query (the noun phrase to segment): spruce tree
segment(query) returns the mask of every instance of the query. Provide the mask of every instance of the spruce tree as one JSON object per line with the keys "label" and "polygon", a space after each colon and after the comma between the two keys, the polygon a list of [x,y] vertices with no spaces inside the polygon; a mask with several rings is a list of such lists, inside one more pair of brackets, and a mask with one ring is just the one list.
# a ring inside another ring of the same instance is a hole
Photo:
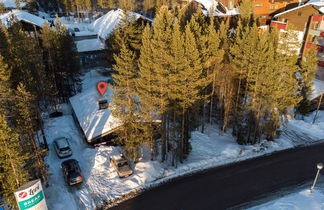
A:
{"label": "spruce tree", "polygon": [[317,56],[316,58],[317,53],[317,49],[313,46],[307,53],[305,57],[303,57],[300,63],[300,70],[297,74],[298,81],[300,90],[300,94],[303,98],[298,107],[298,111],[302,114],[306,114],[307,112],[307,108],[310,104],[309,97],[311,96],[312,92],[313,81],[315,77],[315,74],[317,66]]}
{"label": "spruce tree", "polygon": [[39,178],[47,184],[47,166],[43,158],[45,157],[46,151],[43,147],[42,149],[36,133],[40,128],[40,123],[41,119],[39,117],[40,115],[36,112],[38,111],[36,97],[26,90],[25,86],[21,82],[17,88],[14,94],[13,100],[14,104],[12,108],[11,115],[10,119],[18,132],[24,145],[23,149],[25,153],[31,155],[29,166],[31,172],[35,177],[33,178]]}
{"label": "spruce tree", "polygon": [[113,103],[113,107],[111,108],[113,116],[119,119],[120,123],[122,124],[122,128],[118,135],[118,140],[123,144],[125,149],[128,156],[135,161],[140,157],[139,150],[140,145],[144,143],[145,139],[140,127],[140,121],[138,117],[138,102],[137,98],[135,94],[135,87],[136,85],[135,80],[137,76],[137,67],[135,59],[135,54],[131,50],[127,49],[127,47],[124,43],[121,47],[120,54],[116,55],[115,54],[116,64],[113,68],[118,71],[118,74],[114,74],[113,76],[115,83],[113,90],[113,94],[112,99]]}
{"label": "spruce tree", "polygon": [[[19,136],[15,131],[8,126],[8,122],[4,114],[0,114],[0,146],[1,150],[0,157],[0,190],[5,202],[9,204],[12,208],[17,208],[16,201],[14,195],[14,191],[24,184],[30,179],[28,171],[26,167],[26,161],[30,158],[29,155],[24,152],[23,149],[26,146],[20,141]],[[4,109],[0,111],[3,113]]]}
{"label": "spruce tree", "polygon": [[[136,92],[139,98],[140,104],[140,115],[142,119],[147,122],[153,122],[153,119],[156,118],[156,102],[155,93],[154,89],[155,81],[153,65],[154,62],[153,57],[153,52],[151,40],[152,36],[150,25],[147,25],[144,30],[143,34],[140,58],[138,63],[139,69],[139,73],[138,71],[139,76],[136,80],[136,88],[137,86]],[[154,160],[157,154],[157,147],[156,142],[154,138],[154,123],[147,123],[144,127],[145,132],[148,137],[148,141],[150,145],[151,153],[151,159]]]}
{"label": "spruce tree", "polygon": [[52,88],[51,94],[56,95],[61,101],[65,102],[70,96],[74,95],[77,91],[77,87],[80,82],[79,75],[80,77],[80,68],[79,59],[77,54],[75,45],[72,37],[68,33],[65,27],[60,23],[58,21],[55,28],[50,28],[47,24],[43,27],[41,36],[40,37],[42,41],[42,46],[44,50],[44,57],[46,63],[47,73],[47,77],[50,79]]}

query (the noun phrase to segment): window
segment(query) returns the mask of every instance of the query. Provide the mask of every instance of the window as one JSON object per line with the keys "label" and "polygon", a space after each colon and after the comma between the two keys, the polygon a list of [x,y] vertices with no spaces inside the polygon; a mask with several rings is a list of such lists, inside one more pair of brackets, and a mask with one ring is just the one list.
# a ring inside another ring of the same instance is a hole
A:
{"label": "window", "polygon": [[297,15],[297,16],[301,16],[302,14],[302,12],[298,12]]}
{"label": "window", "polygon": [[269,8],[270,10],[274,10],[278,9],[278,5],[270,5]]}

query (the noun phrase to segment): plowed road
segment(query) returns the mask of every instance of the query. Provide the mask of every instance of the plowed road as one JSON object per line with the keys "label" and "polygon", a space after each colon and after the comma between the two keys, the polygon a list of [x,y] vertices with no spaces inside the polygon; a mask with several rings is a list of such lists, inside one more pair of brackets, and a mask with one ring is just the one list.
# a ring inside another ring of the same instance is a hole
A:
{"label": "plowed road", "polygon": [[136,197],[121,203],[117,206],[110,209],[115,210],[194,210],[213,210],[230,208],[255,199],[259,196],[281,188],[298,184],[302,182],[309,181],[313,179],[316,173],[316,164],[319,162],[324,162],[324,143],[319,144],[306,147],[301,147],[289,150],[273,153],[273,154],[220,167],[189,176],[181,178],[144,192]]}

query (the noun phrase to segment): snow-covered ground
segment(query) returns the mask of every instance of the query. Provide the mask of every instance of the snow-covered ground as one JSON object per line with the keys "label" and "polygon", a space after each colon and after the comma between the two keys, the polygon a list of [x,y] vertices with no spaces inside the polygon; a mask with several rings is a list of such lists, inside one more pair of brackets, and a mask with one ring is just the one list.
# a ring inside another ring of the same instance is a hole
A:
{"label": "snow-covered ground", "polygon": [[[51,175],[49,179],[50,185],[45,191],[47,202],[49,209],[90,209],[102,205],[106,202],[110,204],[124,199],[143,189],[154,186],[178,176],[233,162],[255,157],[276,151],[285,149],[304,144],[313,143],[320,139],[324,139],[324,111],[320,111],[317,120],[315,124],[311,124],[314,113],[302,120],[290,120],[284,130],[280,138],[273,142],[263,141],[256,145],[238,145],[235,140],[230,134],[222,133],[214,126],[209,126],[204,134],[198,131],[194,131],[191,138],[192,150],[185,162],[176,167],[172,167],[169,161],[162,163],[158,161],[151,161],[148,150],[143,146],[143,157],[134,167],[134,174],[128,178],[120,179],[115,171],[109,164],[109,157],[113,155],[118,155],[121,148],[109,146],[104,146],[93,148],[87,145],[77,128],[73,120],[67,105],[64,105],[64,116],[58,118],[46,119],[45,124],[45,130],[48,141],[50,144],[50,150],[46,161],[49,165]],[[60,136],[67,136],[71,138],[71,143],[73,151],[73,158],[79,161],[84,178],[83,185],[76,187],[69,187],[65,185],[60,167],[62,160],[58,159],[53,149],[52,140]],[[91,71],[85,75],[83,82],[83,91],[95,87],[98,81],[102,81],[103,77],[95,71]],[[97,103],[93,101],[88,100],[88,103]]]}
{"label": "snow-covered ground", "polygon": [[320,175],[317,183],[315,187],[312,192],[310,191],[311,183],[310,182],[301,186],[296,186],[295,189],[290,189],[290,191],[284,191],[275,193],[271,199],[256,205],[247,209],[249,210],[324,210],[324,179],[323,175]]}

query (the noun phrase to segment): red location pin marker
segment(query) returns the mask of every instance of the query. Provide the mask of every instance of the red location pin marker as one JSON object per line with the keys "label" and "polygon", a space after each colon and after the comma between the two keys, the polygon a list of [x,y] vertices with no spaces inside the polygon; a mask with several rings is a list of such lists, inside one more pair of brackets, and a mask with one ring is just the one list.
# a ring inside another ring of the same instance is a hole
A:
{"label": "red location pin marker", "polygon": [[97,83],[97,88],[100,94],[103,95],[104,95],[105,92],[107,88],[107,83],[102,81]]}

